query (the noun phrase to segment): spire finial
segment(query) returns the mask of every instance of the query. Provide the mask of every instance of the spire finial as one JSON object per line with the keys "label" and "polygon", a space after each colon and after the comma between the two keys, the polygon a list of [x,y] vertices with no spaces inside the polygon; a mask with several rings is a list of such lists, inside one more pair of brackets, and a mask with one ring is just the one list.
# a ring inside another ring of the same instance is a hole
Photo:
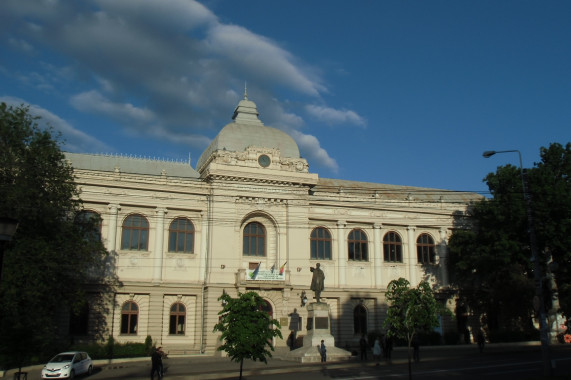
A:
{"label": "spire finial", "polygon": [[247,94],[247,83],[245,80],[245,85],[244,96],[244,100],[247,100],[248,99]]}

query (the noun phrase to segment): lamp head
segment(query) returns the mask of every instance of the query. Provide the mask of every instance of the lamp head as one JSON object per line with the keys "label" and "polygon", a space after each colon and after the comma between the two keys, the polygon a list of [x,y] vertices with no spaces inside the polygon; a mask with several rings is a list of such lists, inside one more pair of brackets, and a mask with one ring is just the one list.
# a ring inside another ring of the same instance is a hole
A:
{"label": "lamp head", "polygon": [[498,152],[494,151],[486,151],[481,155],[485,158],[488,158],[496,154]]}

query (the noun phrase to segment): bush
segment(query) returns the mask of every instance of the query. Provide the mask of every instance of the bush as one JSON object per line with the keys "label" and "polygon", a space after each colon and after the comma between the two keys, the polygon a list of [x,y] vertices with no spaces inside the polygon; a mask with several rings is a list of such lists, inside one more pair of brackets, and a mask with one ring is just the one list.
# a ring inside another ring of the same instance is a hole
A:
{"label": "bush", "polygon": [[[85,351],[88,352],[92,359],[107,359],[118,358],[141,357],[149,356],[150,349],[147,347],[148,343],[147,340],[143,343],[135,343],[131,342],[123,343],[116,343],[111,336],[108,341],[104,344],[74,345],[71,350]],[[150,340],[150,336],[146,338]],[[151,341],[151,347],[152,345],[152,339]]]}

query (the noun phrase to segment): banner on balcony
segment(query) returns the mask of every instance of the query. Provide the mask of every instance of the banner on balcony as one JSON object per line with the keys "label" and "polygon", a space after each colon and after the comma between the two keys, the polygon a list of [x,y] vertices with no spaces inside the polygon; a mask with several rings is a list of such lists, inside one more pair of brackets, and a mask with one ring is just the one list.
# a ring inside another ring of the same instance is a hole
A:
{"label": "banner on balcony", "polygon": [[254,270],[246,270],[246,279],[252,281],[285,281],[285,273],[282,272],[281,274],[279,270],[261,270],[258,268]]}

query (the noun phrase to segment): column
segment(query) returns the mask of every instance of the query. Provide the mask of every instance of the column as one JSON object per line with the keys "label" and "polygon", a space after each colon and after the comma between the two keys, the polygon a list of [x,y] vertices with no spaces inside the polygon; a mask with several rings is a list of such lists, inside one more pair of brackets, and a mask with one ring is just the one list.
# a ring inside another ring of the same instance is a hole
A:
{"label": "column", "polygon": [[153,283],[160,283],[162,280],[163,258],[164,246],[164,218],[167,211],[165,208],[158,208],[155,210],[156,214],[155,238],[154,261]]}
{"label": "column", "polygon": [[346,224],[346,221],[337,221],[338,233],[338,255],[337,260],[339,273],[338,274],[338,286],[341,287],[346,284],[346,276],[347,254],[347,243],[345,238],[346,234],[345,228]]}
{"label": "column", "polygon": [[415,237],[415,226],[408,226],[407,229],[407,235],[408,245],[407,250],[408,254],[409,280],[412,286],[416,287],[417,283],[416,262],[417,264]]}
{"label": "column", "polygon": [[382,276],[381,272],[382,268],[381,266],[382,260],[382,249],[383,245],[381,233],[382,224],[373,224],[374,232],[374,271],[375,271],[374,275],[376,288],[379,288],[383,286],[382,281]]}
{"label": "column", "polygon": [[205,271],[207,263],[206,260],[208,256],[207,252],[208,246],[208,218],[204,216],[205,212],[203,210],[200,214],[201,218],[201,225],[200,238],[201,244],[199,254],[199,279],[201,282],[205,280]]}
{"label": "column", "polygon": [[448,252],[446,239],[447,235],[446,229],[442,228],[440,231],[440,241],[437,247],[437,251],[439,258],[439,263],[440,271],[442,286],[449,286],[448,267]]}
{"label": "column", "polygon": [[121,207],[117,204],[108,204],[109,215],[109,219],[107,243],[107,248],[110,253],[116,253],[117,246],[116,245],[117,227],[118,211]]}

